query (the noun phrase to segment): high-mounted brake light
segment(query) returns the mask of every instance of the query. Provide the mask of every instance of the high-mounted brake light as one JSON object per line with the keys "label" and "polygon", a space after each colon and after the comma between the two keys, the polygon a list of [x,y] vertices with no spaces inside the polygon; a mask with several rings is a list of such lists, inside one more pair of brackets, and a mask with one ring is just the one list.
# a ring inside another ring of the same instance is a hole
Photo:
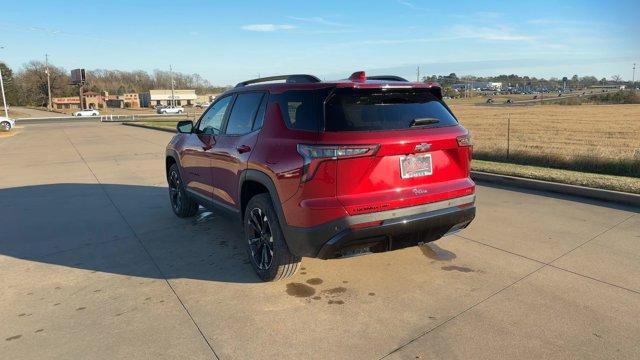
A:
{"label": "high-mounted brake light", "polygon": [[330,160],[368,156],[373,156],[377,151],[380,145],[315,145],[297,144],[297,152],[303,157],[303,173],[301,181],[304,182],[311,180],[315,174],[318,167],[323,161]]}
{"label": "high-mounted brake light", "polygon": [[366,80],[366,75],[364,71],[356,71],[358,72],[354,72],[349,78],[349,80],[356,82],[365,82]]}

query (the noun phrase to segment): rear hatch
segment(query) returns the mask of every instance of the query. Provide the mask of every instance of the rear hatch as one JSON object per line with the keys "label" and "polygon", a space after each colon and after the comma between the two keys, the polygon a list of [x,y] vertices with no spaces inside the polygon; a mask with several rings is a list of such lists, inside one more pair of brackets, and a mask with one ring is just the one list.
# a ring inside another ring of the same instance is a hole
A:
{"label": "rear hatch", "polygon": [[469,177],[469,166],[471,150],[467,131],[461,126],[448,108],[439,97],[440,92],[427,88],[382,88],[337,88],[331,92],[325,102],[325,118],[324,131],[320,132],[318,145],[330,145],[342,150],[336,158],[336,194],[339,201],[351,215],[417,205],[472,194],[475,186]]}

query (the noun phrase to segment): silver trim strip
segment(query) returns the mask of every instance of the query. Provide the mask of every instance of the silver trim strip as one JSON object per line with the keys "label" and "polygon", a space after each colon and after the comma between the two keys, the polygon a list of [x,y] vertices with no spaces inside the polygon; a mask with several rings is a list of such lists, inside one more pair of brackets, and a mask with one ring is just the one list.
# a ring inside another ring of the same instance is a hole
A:
{"label": "silver trim strip", "polygon": [[432,212],[475,202],[475,194],[465,196],[427,204],[378,212],[356,215],[351,216],[347,218],[348,224],[350,225],[379,220],[383,220]]}

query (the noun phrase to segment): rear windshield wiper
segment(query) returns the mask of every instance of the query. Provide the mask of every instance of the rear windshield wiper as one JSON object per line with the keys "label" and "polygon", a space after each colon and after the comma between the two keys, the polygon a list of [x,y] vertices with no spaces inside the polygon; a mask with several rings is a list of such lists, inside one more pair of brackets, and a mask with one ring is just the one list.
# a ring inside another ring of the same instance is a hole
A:
{"label": "rear windshield wiper", "polygon": [[414,118],[410,124],[411,127],[422,126],[428,125],[435,124],[440,122],[440,120],[436,118]]}

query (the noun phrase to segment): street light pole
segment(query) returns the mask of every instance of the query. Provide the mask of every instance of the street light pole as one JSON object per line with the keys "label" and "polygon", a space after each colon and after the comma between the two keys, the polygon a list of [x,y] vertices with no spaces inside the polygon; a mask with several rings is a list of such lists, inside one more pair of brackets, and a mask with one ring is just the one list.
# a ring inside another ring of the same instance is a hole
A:
{"label": "street light pole", "polygon": [[45,69],[47,77],[47,82],[48,100],[47,109],[48,111],[52,111],[52,103],[51,92],[50,77],[50,73],[48,63],[48,54],[45,54],[45,63],[46,67]]}
{"label": "street light pole", "polygon": [[175,103],[174,88],[174,84],[172,67],[170,64],[170,69],[171,87],[171,104],[174,108],[175,107]]}

